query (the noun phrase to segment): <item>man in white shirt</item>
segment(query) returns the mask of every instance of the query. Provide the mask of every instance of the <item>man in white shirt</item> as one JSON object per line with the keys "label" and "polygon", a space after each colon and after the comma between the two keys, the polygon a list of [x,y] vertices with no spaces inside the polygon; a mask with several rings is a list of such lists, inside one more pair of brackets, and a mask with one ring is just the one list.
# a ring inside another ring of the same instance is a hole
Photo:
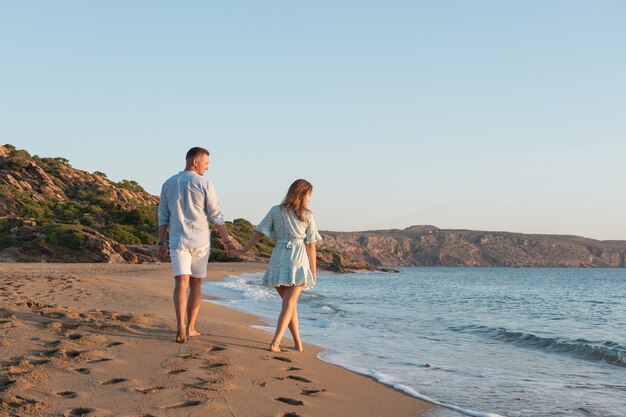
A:
{"label": "man in white shirt", "polygon": [[201,304],[201,281],[206,275],[210,246],[210,232],[209,219],[214,223],[228,253],[235,249],[224,224],[224,220],[213,184],[203,176],[209,166],[209,153],[205,148],[195,147],[187,152],[185,169],[167,180],[162,187],[158,211],[159,221],[157,255],[163,259],[167,254],[166,235],[169,227],[170,255],[175,279],[174,300],[177,322],[177,331],[176,342],[183,343],[190,337],[202,335],[194,328]]}

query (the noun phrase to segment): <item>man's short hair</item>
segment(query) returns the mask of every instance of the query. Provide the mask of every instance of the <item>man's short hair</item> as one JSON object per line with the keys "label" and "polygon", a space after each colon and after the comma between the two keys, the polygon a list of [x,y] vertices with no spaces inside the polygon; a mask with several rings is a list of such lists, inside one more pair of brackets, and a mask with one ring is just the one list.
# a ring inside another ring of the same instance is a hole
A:
{"label": "man's short hair", "polygon": [[208,157],[209,153],[210,152],[206,149],[201,147],[192,147],[187,153],[185,159],[188,161],[197,157],[202,154],[206,154]]}

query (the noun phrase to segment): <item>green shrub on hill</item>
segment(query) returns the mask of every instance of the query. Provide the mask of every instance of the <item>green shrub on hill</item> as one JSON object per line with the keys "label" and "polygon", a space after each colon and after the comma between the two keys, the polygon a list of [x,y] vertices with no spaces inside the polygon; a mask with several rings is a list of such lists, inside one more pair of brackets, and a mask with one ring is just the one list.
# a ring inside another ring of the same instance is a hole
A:
{"label": "green shrub on hill", "polygon": [[10,234],[11,229],[16,226],[20,226],[21,224],[20,222],[2,219],[0,219],[0,249],[4,249],[16,245],[17,241],[15,237]]}
{"label": "green shrub on hill", "polygon": [[2,233],[0,233],[0,249],[3,249],[14,246],[17,244],[17,240],[12,236],[8,234]]}
{"label": "green shrub on hill", "polygon": [[53,223],[49,223],[42,226],[45,233],[44,241],[48,242],[48,243],[76,250],[81,248],[86,239],[81,227],[72,225]]}
{"label": "green shrub on hill", "polygon": [[138,237],[142,244],[156,244],[157,242],[154,229],[149,227],[141,226],[133,226],[134,230],[134,235]]}
{"label": "green shrub on hill", "polygon": [[90,228],[96,229],[100,229],[101,223],[92,215],[87,213],[83,215],[80,219],[80,224],[81,224]]}
{"label": "green shrub on hill", "polygon": [[69,160],[60,157],[54,158],[45,157],[40,159],[41,163],[41,168],[46,172],[56,177],[62,170],[62,166],[69,168],[72,166],[69,164]]}
{"label": "green shrub on hill", "polygon": [[[68,197],[77,200],[87,203],[92,206],[98,207],[97,211],[106,210],[110,210],[113,206],[111,191],[97,186],[94,187],[69,190],[67,192]],[[94,209],[91,209],[91,212],[95,213]]]}
{"label": "green shrub on hill", "polygon": [[144,188],[138,183],[136,181],[123,179],[123,180],[115,184],[120,188],[127,189],[131,191],[138,192],[145,192]]}
{"label": "green shrub on hill", "polygon": [[118,212],[117,216],[121,224],[132,225],[136,225],[147,226],[153,229],[157,227],[158,223],[157,206],[147,206],[135,208],[129,211]]}
{"label": "green shrub on hill", "polygon": [[20,203],[19,209],[22,216],[34,219],[38,221],[53,219],[52,202],[47,199],[41,202],[35,201],[32,197],[12,185],[4,184],[0,186],[0,193],[5,194],[12,195],[14,199]]}
{"label": "green shrub on hill", "polygon": [[12,228],[17,226],[17,227],[21,226],[21,222],[13,220],[0,219],[0,233],[9,233]]}
{"label": "green shrub on hill", "polygon": [[113,240],[123,244],[138,244],[142,243],[140,238],[135,235],[135,231],[133,227],[134,226],[117,224],[112,224],[101,231],[105,236]]}
{"label": "green shrub on hill", "polygon": [[25,150],[20,150],[14,149],[9,152],[9,167],[17,171],[22,171],[26,169],[31,164],[32,158],[30,154]]}
{"label": "green shrub on hill", "polygon": [[156,238],[154,228],[147,225],[131,225],[114,223],[99,231],[104,235],[109,238],[123,244],[156,244]]}

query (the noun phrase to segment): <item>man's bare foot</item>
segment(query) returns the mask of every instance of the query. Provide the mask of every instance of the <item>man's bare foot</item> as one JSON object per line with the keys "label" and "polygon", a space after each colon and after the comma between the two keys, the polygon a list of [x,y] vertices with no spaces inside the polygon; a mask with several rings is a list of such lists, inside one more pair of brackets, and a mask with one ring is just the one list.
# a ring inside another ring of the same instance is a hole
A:
{"label": "man's bare foot", "polygon": [[202,334],[202,333],[195,330],[189,329],[187,333],[189,337],[194,337],[203,335]]}
{"label": "man's bare foot", "polygon": [[272,352],[281,352],[280,346],[278,341],[274,340],[273,340],[270,345],[270,346],[268,350]]}
{"label": "man's bare foot", "polygon": [[185,343],[187,340],[187,336],[184,330],[183,329],[179,329],[177,330],[176,341],[178,343]]}

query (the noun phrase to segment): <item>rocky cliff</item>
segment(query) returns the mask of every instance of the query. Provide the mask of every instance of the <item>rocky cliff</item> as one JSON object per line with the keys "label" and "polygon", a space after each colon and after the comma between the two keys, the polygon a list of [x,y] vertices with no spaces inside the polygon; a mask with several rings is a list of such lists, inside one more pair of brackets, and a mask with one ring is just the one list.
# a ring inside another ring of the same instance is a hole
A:
{"label": "rocky cliff", "polygon": [[359,232],[321,232],[324,239],[322,247],[338,251],[351,257],[369,262],[375,265],[451,266],[503,266],[526,267],[625,267],[626,241],[600,241],[574,236],[550,235],[528,235],[517,233],[462,230],[443,230],[433,226],[414,226],[401,230],[390,230]]}

